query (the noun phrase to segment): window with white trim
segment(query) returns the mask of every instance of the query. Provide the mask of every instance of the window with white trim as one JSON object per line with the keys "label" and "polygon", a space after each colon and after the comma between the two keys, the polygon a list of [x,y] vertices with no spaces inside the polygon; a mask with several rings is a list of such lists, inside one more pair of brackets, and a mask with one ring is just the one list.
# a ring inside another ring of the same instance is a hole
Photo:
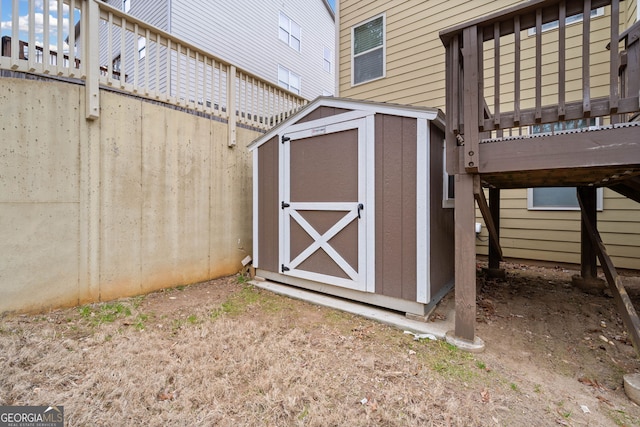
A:
{"label": "window with white trim", "polygon": [[355,85],[385,77],[385,15],[383,14],[356,26],[352,27],[352,85]]}
{"label": "window with white trim", "polygon": [[332,51],[330,48],[324,47],[323,60],[323,67],[326,72],[331,73],[333,60],[333,56]]}
{"label": "window with white trim", "polygon": [[[578,210],[580,209],[577,197],[576,187],[538,187],[528,189],[527,202],[529,210]],[[531,134],[548,133],[555,133],[568,130],[593,127],[597,125],[595,117],[590,119],[582,119],[537,125],[531,127]],[[603,210],[603,192],[602,188],[598,188],[596,193],[597,195],[597,210]]]}
{"label": "window with white trim", "polygon": [[146,39],[143,37],[139,37],[138,40],[138,45],[139,59],[143,59],[146,55]]}
{"label": "window with white trim", "polygon": [[[528,189],[528,210],[557,210],[564,211],[580,209],[577,197],[577,192],[576,187],[539,187]],[[602,188],[598,188],[596,192],[596,200],[597,210],[603,211],[603,192]]]}
{"label": "window with white trim", "polygon": [[278,67],[278,82],[280,86],[288,90],[297,94],[300,94],[301,84],[301,77],[297,74],[280,65]]}
{"label": "window with white trim", "polygon": [[123,0],[122,3],[122,10],[127,13],[129,12],[131,5],[131,0]]}
{"label": "window with white trim", "polygon": [[291,20],[288,16],[281,12],[280,11],[279,18],[279,39],[288,44],[290,47],[299,52],[301,49],[301,28],[295,21]]}
{"label": "window with white trim", "polygon": [[[568,25],[575,23],[582,22],[583,20],[583,12],[575,15],[567,16],[565,20],[565,24]],[[544,24],[541,27],[543,32],[558,28],[559,26],[559,21],[555,20]],[[592,10],[590,14],[591,18],[602,16],[604,15],[604,7],[600,7]],[[529,29],[528,34],[532,35],[536,34],[536,28],[534,27]]]}

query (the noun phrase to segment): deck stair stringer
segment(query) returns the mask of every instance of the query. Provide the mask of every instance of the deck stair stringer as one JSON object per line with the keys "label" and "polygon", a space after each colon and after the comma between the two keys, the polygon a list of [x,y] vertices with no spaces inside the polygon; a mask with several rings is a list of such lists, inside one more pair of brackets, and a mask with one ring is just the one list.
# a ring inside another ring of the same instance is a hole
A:
{"label": "deck stair stringer", "polygon": [[625,289],[622,279],[618,274],[608,254],[598,231],[595,223],[591,221],[585,209],[585,203],[586,197],[579,188],[578,193],[578,199],[581,209],[582,220],[597,255],[606,278],[610,290],[618,307],[621,316],[637,354],[640,355],[640,319]]}

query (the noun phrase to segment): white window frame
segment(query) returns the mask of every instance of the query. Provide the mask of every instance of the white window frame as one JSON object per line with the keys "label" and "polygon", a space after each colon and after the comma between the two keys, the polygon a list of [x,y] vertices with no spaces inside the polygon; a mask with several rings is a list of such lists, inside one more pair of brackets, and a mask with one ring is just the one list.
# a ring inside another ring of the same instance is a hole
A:
{"label": "white window frame", "polygon": [[[577,206],[534,206],[533,202],[534,196],[534,191],[537,188],[527,188],[527,202],[528,210],[537,211],[579,211],[581,207]],[[599,187],[596,192],[596,206],[598,211],[603,211],[603,189]],[[566,187],[538,187],[541,188],[568,188]],[[575,191],[575,187],[568,187],[574,189]]]}
{"label": "white window frame", "polygon": [[142,37],[139,37],[138,40],[137,45],[138,47],[139,59],[143,59],[146,55],[146,38]]}
{"label": "white window frame", "polygon": [[[387,42],[386,33],[386,14],[382,13],[371,18],[365,21],[363,21],[351,27],[351,86],[357,86],[381,79],[386,78],[386,40]],[[382,18],[382,30],[383,36],[382,45],[368,50],[355,55],[355,30],[360,27],[367,24],[372,21],[379,19]],[[381,48],[382,50],[382,72],[381,76],[355,83],[355,60],[356,56],[361,56]]]}
{"label": "white window frame", "polygon": [[[583,13],[572,15],[566,17],[565,22],[566,26],[578,23],[583,21]],[[559,21],[557,20],[542,25],[542,32],[544,32],[559,28]],[[604,14],[604,7],[599,7],[591,11],[591,19],[605,15]],[[536,28],[534,27],[528,29],[528,35],[536,35]]]}
{"label": "white window frame", "polygon": [[131,1],[133,0],[122,0],[122,10],[126,13],[128,13],[131,7]]}
{"label": "white window frame", "polygon": [[[278,65],[278,84],[282,87],[290,91],[299,95],[301,94],[301,76],[298,74],[293,72],[287,68],[281,65]],[[292,76],[297,77],[298,82],[300,87],[293,86],[292,90],[291,79]],[[284,81],[281,77],[282,74],[286,74],[288,80]]]}
{"label": "white window frame", "polygon": [[325,72],[331,73],[333,68],[333,54],[332,49],[328,48],[329,47],[324,46],[323,53],[323,68]]}
{"label": "white window frame", "polygon": [[[288,44],[291,48],[299,52],[301,51],[301,34],[302,30],[300,25],[296,22],[290,18],[283,12],[279,12],[279,39],[284,42]],[[297,37],[293,34],[296,26],[299,33]],[[283,31],[286,35],[286,37],[283,37]],[[294,41],[297,41],[297,48],[296,46]]]}
{"label": "white window frame", "polygon": [[[534,211],[578,211],[580,210],[579,206],[534,206],[534,192],[535,188],[528,188],[527,193],[527,209]],[[603,188],[597,188],[596,199],[597,211],[603,211]],[[599,118],[595,118],[593,126],[590,124],[587,128],[597,128],[600,122]],[[530,134],[538,134],[543,132],[533,132],[533,126],[530,126]],[[541,188],[557,188],[555,187],[538,187]],[[572,189],[576,187],[568,187]]]}

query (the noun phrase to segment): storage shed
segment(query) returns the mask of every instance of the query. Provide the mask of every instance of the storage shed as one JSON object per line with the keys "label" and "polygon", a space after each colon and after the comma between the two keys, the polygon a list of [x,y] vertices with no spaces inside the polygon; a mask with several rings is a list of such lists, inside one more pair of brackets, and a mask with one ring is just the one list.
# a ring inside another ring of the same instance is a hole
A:
{"label": "storage shed", "polygon": [[320,97],[248,146],[253,155],[253,259],[256,275],[272,281],[417,315],[423,315],[454,286],[454,223],[452,189],[444,169],[444,116],[440,110],[327,97]]}

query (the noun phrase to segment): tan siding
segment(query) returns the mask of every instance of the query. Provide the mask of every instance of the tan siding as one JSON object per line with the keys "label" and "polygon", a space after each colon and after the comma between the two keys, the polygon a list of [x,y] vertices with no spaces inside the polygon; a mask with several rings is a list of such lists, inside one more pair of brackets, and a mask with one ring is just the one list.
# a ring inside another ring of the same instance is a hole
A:
{"label": "tan siding", "polygon": [[[445,99],[444,64],[444,48],[437,35],[441,30],[518,3],[513,0],[486,1],[454,0],[444,2],[384,1],[340,0],[339,56],[340,60],[339,96],[440,108],[444,110]],[[528,211],[526,190],[503,190],[501,220],[504,252],[509,257],[578,263],[579,259],[580,222],[578,212],[546,211]],[[637,204],[605,189],[604,211],[598,213],[600,231],[615,264],[621,267],[640,269],[640,213]],[[386,78],[351,87],[351,27],[384,12],[386,16]],[[592,19],[591,51],[600,53],[594,57],[590,72],[592,81],[598,85],[592,91],[592,97],[605,96],[608,92],[609,53],[604,48],[609,38],[610,8],[605,8],[605,15]],[[581,66],[581,24],[567,26],[567,75],[576,77],[566,82],[566,101],[582,99]],[[524,108],[533,106],[534,90],[527,89],[535,78],[535,62],[533,58],[535,36],[522,31],[522,83],[521,100]],[[558,66],[555,59],[559,44],[555,40],[543,46],[543,103],[557,103],[556,85],[558,78]],[[501,108],[505,111],[512,108],[513,91],[514,48],[507,40],[501,47]],[[490,50],[485,56],[485,75],[488,79],[484,89],[488,102],[492,102],[494,53]],[[626,16],[621,23],[621,30],[627,29],[636,19],[636,0],[621,3]],[[557,37],[557,29],[542,33],[543,40],[551,40]],[[478,241],[478,252],[486,254],[486,242]],[[487,235],[484,228],[479,238],[486,241]],[[493,46],[493,40],[485,45]]]}
{"label": "tan siding", "polygon": [[[562,262],[579,263],[580,239],[580,222],[579,211],[527,211],[527,190],[503,190],[501,201],[501,244],[506,257],[533,259]],[[612,257],[615,265],[622,268],[640,269],[640,219],[637,204],[610,190],[604,189],[603,210],[598,212],[598,227],[608,252]],[[478,211],[477,221],[483,223],[483,229],[478,239],[478,253],[487,254],[487,235],[484,223]]]}

